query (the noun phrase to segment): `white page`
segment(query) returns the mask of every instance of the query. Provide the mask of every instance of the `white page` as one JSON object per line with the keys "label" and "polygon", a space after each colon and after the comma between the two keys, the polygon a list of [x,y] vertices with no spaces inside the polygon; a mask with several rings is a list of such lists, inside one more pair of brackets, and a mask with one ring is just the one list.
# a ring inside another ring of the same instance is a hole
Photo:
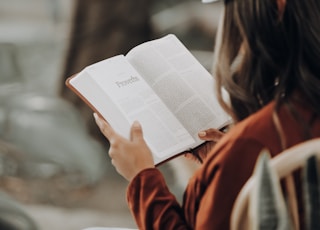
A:
{"label": "white page", "polygon": [[221,128],[229,122],[230,118],[223,110],[220,106],[216,98],[217,97],[214,91],[215,87],[215,81],[208,71],[204,68],[177,38],[173,34],[166,37],[148,42],[133,48],[126,56],[130,62],[135,68],[142,75],[148,83],[172,111],[175,115],[188,130],[197,141],[196,145],[202,142],[196,134],[201,130],[212,128]]}
{"label": "white page", "polygon": [[[172,114],[159,97],[154,93],[150,87],[140,75],[126,60],[122,54],[90,66],[86,68],[83,72],[89,75],[100,86],[105,96],[101,98],[107,98],[108,103],[101,102],[95,108],[105,108],[102,114],[109,123],[114,127],[116,131],[128,138],[129,138],[129,127],[127,124],[132,124],[133,121],[137,120],[141,123],[147,144],[155,155],[155,159],[156,163],[164,158],[169,154],[173,155],[184,151],[186,146],[191,146],[195,143],[193,139],[180,123]],[[116,109],[122,112],[122,114],[126,114],[126,129],[118,129],[118,124],[114,122],[116,120],[114,114],[110,116],[110,108]],[[109,107],[109,102],[113,103],[113,107]],[[95,98],[90,99],[95,100]]]}

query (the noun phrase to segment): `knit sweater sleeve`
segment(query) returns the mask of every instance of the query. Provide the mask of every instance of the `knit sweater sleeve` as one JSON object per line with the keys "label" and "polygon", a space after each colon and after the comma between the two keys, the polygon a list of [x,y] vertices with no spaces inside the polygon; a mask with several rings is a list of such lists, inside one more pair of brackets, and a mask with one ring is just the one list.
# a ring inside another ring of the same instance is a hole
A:
{"label": "knit sweater sleeve", "polygon": [[168,230],[173,229],[189,229],[185,221],[182,208],[176,199],[174,195],[170,192],[163,176],[159,170],[155,168],[149,168],[151,169],[146,169],[139,173],[130,183],[127,190],[127,202],[133,216],[140,230],[149,229],[164,229]]}

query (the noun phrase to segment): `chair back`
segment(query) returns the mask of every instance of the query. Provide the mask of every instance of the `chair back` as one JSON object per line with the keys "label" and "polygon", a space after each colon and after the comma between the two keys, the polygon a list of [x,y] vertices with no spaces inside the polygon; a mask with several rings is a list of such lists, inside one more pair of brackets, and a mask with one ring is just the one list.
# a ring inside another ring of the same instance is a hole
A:
{"label": "chair back", "polygon": [[[253,175],[249,179],[243,187],[237,197],[234,204],[231,216],[231,230],[289,229],[320,229],[320,197],[319,192],[320,190],[318,168],[320,157],[320,138],[316,138],[296,145],[285,150],[274,158],[270,158],[270,154],[267,150],[263,150],[258,158]],[[301,176],[299,182],[302,189],[297,192],[296,179],[295,175],[298,171]],[[300,194],[302,205],[297,201],[297,194]]]}

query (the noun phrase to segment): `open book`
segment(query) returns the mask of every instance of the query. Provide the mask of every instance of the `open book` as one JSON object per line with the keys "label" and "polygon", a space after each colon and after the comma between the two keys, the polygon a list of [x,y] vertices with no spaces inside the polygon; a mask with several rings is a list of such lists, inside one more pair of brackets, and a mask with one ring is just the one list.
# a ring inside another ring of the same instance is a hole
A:
{"label": "open book", "polygon": [[128,138],[133,121],[138,120],[142,126],[144,138],[153,154],[154,160],[157,165],[186,151],[196,147],[203,143],[197,136],[198,131],[210,128],[219,129],[230,123],[230,118],[223,110],[216,99],[214,78],[210,74],[178,39],[175,35],[170,34],[161,38],[143,43],[135,47],[125,55],[120,55],[112,57],[86,67],[81,72],[70,77],[66,81],[66,85],[85,101],[93,110],[99,114],[120,134]]}

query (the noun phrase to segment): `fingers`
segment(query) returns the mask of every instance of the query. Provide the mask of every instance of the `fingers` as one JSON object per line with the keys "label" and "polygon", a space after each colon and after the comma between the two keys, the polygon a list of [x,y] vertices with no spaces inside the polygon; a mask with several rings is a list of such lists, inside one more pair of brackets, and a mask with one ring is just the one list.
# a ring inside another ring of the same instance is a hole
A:
{"label": "fingers", "polygon": [[203,164],[201,163],[203,163],[203,159],[196,153],[190,152],[188,152],[183,155],[189,160],[195,161],[197,163]]}
{"label": "fingers", "polygon": [[104,135],[106,138],[110,140],[115,134],[115,133],[111,126],[104,120],[100,117],[99,118],[98,114],[94,113],[93,115],[96,123],[98,126],[100,130]]}
{"label": "fingers", "polygon": [[130,140],[133,141],[138,141],[143,139],[143,135],[142,128],[139,122],[137,121],[133,122],[133,123],[131,127],[130,134]]}
{"label": "fingers", "polygon": [[[98,126],[100,130],[109,141],[112,142],[112,140],[117,138],[118,137],[116,132],[113,129],[105,120],[100,117],[99,117],[97,113],[94,113],[93,115],[96,123]],[[135,121],[132,125],[130,132],[130,140],[132,141],[139,140],[143,139],[143,135],[142,128],[139,122],[137,121]]]}
{"label": "fingers", "polygon": [[224,133],[216,129],[208,129],[204,131],[200,131],[198,134],[199,138],[203,140],[212,141],[213,141],[217,142],[224,134]]}

